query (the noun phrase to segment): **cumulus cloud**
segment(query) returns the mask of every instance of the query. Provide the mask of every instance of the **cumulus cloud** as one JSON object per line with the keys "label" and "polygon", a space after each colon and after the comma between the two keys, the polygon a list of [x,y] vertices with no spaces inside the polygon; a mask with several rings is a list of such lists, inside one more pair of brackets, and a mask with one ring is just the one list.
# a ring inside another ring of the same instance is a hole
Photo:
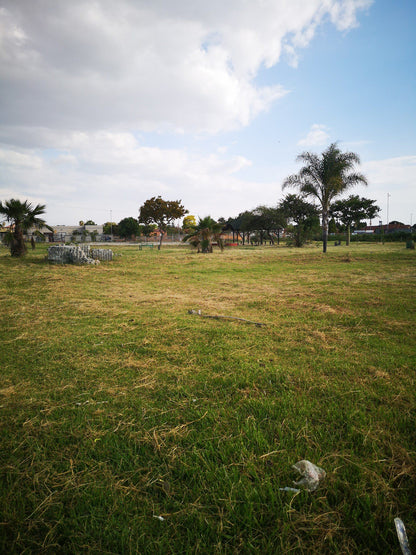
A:
{"label": "cumulus cloud", "polygon": [[312,124],[311,128],[306,137],[298,141],[298,145],[304,147],[312,147],[326,145],[330,137],[327,126],[320,124]]}
{"label": "cumulus cloud", "polygon": [[[246,157],[228,154],[227,148],[215,148],[214,153],[197,153],[190,149],[159,147],[146,145],[147,132],[194,135],[220,133],[245,127],[288,92],[284,84],[259,85],[257,79],[260,69],[273,67],[283,58],[296,66],[300,50],[310,45],[319,25],[329,21],[343,32],[355,26],[357,13],[371,4],[373,0],[252,0],[243,3],[239,0],[117,0],[73,0],[66,2],[51,0],[3,0],[0,10],[0,77],[2,94],[0,108],[0,199],[15,196],[46,203],[51,223],[73,223],[75,214],[77,219],[108,220],[111,208],[115,219],[136,214],[139,204],[154,194],[182,199],[189,210],[198,214],[201,207],[213,216],[228,215],[258,204],[258,190],[262,191],[262,202],[275,202],[278,184],[243,180],[241,176],[251,163]],[[315,141],[327,133],[323,125],[315,129]]]}
{"label": "cumulus cloud", "polygon": [[68,214],[78,213],[78,219],[90,218],[100,221],[108,220],[110,208],[118,221],[125,216],[137,216],[139,205],[149,197],[159,194],[170,199],[181,198],[189,209],[198,214],[203,209],[218,217],[218,210],[231,203],[238,205],[232,198],[238,192],[242,204],[250,201],[250,195],[254,201],[259,185],[247,183],[237,177],[238,172],[252,163],[242,156],[227,156],[223,153],[207,154],[196,154],[183,149],[151,147],[142,145],[133,134],[125,132],[99,132],[92,133],[76,132],[67,134],[65,142],[61,134],[56,142],[60,147],[45,149],[0,148],[0,163],[5,160],[0,188],[0,199],[15,195],[10,195],[10,185],[23,197],[31,200],[47,198],[48,219],[52,224],[69,223]]}
{"label": "cumulus cloud", "polygon": [[5,0],[0,11],[0,77],[2,81],[2,123],[12,125],[31,125],[47,127],[90,130],[113,127],[147,130],[164,129],[213,132],[234,129],[246,125],[288,91],[280,84],[259,87],[254,80],[261,66],[271,67],[279,61],[283,48],[295,58],[298,50],[307,46],[313,37],[317,26],[327,18],[342,30],[355,26],[357,11],[371,4],[371,0],[267,0],[242,3],[237,0],[213,1],[128,0],[91,2],[87,0],[56,2],[52,0]]}

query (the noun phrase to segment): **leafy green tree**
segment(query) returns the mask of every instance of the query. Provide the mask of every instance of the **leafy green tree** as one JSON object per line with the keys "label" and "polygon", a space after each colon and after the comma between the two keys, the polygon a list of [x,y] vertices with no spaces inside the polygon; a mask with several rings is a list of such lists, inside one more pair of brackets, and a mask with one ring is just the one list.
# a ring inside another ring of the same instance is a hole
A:
{"label": "leafy green tree", "polygon": [[116,223],[114,222],[107,222],[103,224],[103,233],[107,235],[118,235],[118,227]]}
{"label": "leafy green tree", "polygon": [[184,238],[183,241],[187,241],[199,250],[197,252],[209,253],[213,251],[212,243],[216,242],[222,251],[224,247],[221,235],[223,225],[217,222],[209,216],[202,219],[200,217],[197,225],[196,224]]}
{"label": "leafy green tree", "polygon": [[123,219],[118,223],[117,227],[119,236],[126,239],[130,239],[134,240],[136,236],[140,234],[139,223],[134,217],[128,217]]}
{"label": "leafy green tree", "polygon": [[234,220],[230,220],[228,224],[231,224],[232,229],[242,236],[243,244],[250,241],[250,234],[255,231],[256,225],[256,219],[254,215],[253,211],[244,211],[237,216]]}
{"label": "leafy green tree", "polygon": [[253,229],[251,225],[252,221],[254,217],[252,211],[246,211],[241,213],[235,218],[230,218],[226,221],[222,217],[218,221],[227,231],[232,230],[233,236],[233,241],[235,238],[235,234],[242,237],[243,246],[247,240],[248,242],[250,233]]}
{"label": "leafy green tree", "polygon": [[92,220],[88,220],[83,224],[86,225],[96,225],[96,223]]}
{"label": "leafy green tree", "polygon": [[149,237],[157,230],[157,226],[156,224],[152,224],[146,225],[141,224],[140,223],[139,228],[141,235],[146,236],[144,237]]}
{"label": "leafy green tree", "polygon": [[262,244],[265,235],[274,245],[274,239],[276,236],[279,244],[280,241],[280,233],[285,227],[287,223],[287,219],[285,213],[281,208],[277,207],[276,208],[264,206],[258,206],[252,213],[252,217],[249,223],[249,227],[256,231],[260,232],[260,239]]}
{"label": "leafy green tree", "polygon": [[323,252],[327,252],[328,232],[328,220],[332,202],[339,196],[350,188],[359,184],[367,185],[367,181],[363,174],[355,172],[355,166],[361,162],[357,154],[350,152],[343,153],[338,147],[336,143],[332,143],[320,156],[309,152],[304,152],[297,157],[297,161],[303,162],[304,165],[299,172],[286,178],[282,187],[296,187],[301,194],[312,197],[318,200],[321,208],[323,240]]}
{"label": "leafy green tree", "polygon": [[180,200],[174,201],[165,201],[159,196],[147,200],[140,208],[139,215],[139,222],[146,225],[152,224],[156,224],[160,233],[160,239],[158,249],[160,250],[162,243],[164,233],[166,233],[168,227],[174,220],[182,218],[188,212],[182,205]]}
{"label": "leafy green tree", "polygon": [[317,229],[319,230],[319,211],[316,206],[308,202],[301,196],[294,194],[288,194],[279,204],[279,208],[285,215],[288,221],[293,223],[293,234],[295,246],[299,247],[303,246],[308,239],[311,238]]}
{"label": "leafy green tree", "polygon": [[345,226],[347,231],[346,245],[350,245],[350,236],[352,226],[359,227],[363,220],[372,219],[378,215],[380,208],[374,203],[377,201],[355,195],[351,195],[346,199],[341,199],[334,202],[331,208],[331,215]]}
{"label": "leafy green tree", "polygon": [[34,228],[39,229],[46,226],[49,230],[54,231],[51,227],[46,225],[45,220],[39,217],[45,213],[45,205],[39,205],[34,206],[27,200],[23,202],[16,199],[11,199],[0,203],[0,215],[4,216],[6,221],[10,226],[9,244],[11,255],[16,257],[25,256],[27,249],[24,240],[24,235],[29,229]]}

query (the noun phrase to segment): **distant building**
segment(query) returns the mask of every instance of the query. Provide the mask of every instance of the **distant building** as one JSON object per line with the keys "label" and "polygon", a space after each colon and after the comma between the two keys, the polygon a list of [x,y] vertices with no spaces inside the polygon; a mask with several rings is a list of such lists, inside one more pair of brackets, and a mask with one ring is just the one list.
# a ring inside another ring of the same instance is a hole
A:
{"label": "distant building", "polygon": [[[44,236],[47,242],[58,242],[62,243],[75,242],[83,242],[102,241],[106,237],[103,232],[103,225],[78,225],[74,226],[59,225],[55,226],[52,226],[53,232],[46,228],[40,229],[40,233]],[[26,234],[26,239],[30,241],[33,236],[35,240],[40,240],[35,229],[31,229]]]}
{"label": "distant building", "polygon": [[392,221],[387,224],[378,225],[372,226],[367,226],[362,230],[357,230],[356,233],[379,233],[382,231],[385,233],[393,233],[399,231],[406,231],[411,232],[411,226],[402,223],[397,221]]}

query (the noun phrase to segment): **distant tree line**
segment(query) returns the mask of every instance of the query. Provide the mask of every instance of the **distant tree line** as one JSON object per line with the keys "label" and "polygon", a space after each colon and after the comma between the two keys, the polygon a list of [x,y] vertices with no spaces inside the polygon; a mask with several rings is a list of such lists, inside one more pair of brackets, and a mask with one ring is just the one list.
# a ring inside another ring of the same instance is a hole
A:
{"label": "distant tree line", "polygon": [[[286,244],[300,247],[312,239],[321,239],[326,253],[329,234],[345,233],[347,245],[353,239],[352,232],[365,226],[365,221],[374,219],[380,210],[375,201],[357,195],[341,198],[348,190],[357,185],[367,185],[366,177],[355,170],[361,161],[356,153],[340,151],[337,143],[333,143],[319,155],[305,151],[296,158],[303,164],[298,173],[288,176],[282,184],[283,190],[290,187],[297,189],[296,193],[287,194],[274,206],[260,205],[253,209],[242,212],[233,218],[219,218],[217,222],[210,216],[197,219],[188,213],[180,200],[168,201],[158,196],[146,200],[140,208],[137,217],[127,217],[118,222],[106,222],[103,227],[104,234],[132,240],[139,236],[148,237],[159,231],[159,250],[165,235],[179,231],[174,222],[183,219],[181,229],[185,236],[184,240],[196,247],[201,252],[211,252],[214,244],[223,249],[223,235],[225,231],[233,235],[233,240],[247,244],[279,244],[284,233]],[[29,203],[11,199],[0,204],[0,212],[10,224],[7,239],[12,255],[19,256],[25,253],[24,232],[31,227],[39,229],[47,224],[39,217],[46,209],[42,204],[34,207]],[[88,219],[82,226],[95,225],[94,221]],[[360,240],[371,240],[368,235],[360,235]],[[401,240],[407,239],[409,234],[397,235]],[[388,233],[385,240],[393,240],[393,234]]]}

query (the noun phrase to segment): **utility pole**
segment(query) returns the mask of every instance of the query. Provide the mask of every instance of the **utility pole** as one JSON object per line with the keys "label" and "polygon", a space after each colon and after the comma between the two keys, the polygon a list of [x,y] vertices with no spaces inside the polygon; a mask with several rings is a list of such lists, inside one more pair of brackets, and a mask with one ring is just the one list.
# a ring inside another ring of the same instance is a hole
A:
{"label": "utility pole", "polygon": [[388,192],[387,194],[387,233],[389,230],[389,199],[391,195]]}
{"label": "utility pole", "polygon": [[382,220],[379,220],[379,224],[380,234],[382,242],[383,246],[384,244],[384,233]]}
{"label": "utility pole", "polygon": [[110,208],[110,230],[111,240],[112,238],[112,211]]}

